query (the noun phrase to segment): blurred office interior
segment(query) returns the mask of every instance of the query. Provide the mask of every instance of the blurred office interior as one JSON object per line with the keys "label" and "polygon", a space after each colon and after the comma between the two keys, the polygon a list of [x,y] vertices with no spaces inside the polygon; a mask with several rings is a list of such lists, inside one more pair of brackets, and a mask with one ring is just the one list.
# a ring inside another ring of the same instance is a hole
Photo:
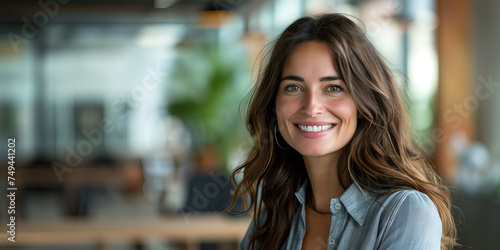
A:
{"label": "blurred office interior", "polygon": [[[500,2],[493,0],[103,0],[1,0],[0,5],[0,153],[4,160],[0,164],[0,248],[37,249],[237,249],[237,243],[246,230],[251,216],[233,213],[221,214],[231,199],[228,175],[244,158],[252,143],[243,124],[245,97],[252,85],[261,50],[292,22],[301,16],[332,12],[348,13],[362,21],[367,35],[395,70],[402,73],[399,82],[408,102],[407,106],[416,138],[426,149],[438,172],[451,188],[459,232],[460,249],[500,249],[500,113],[494,107],[500,107],[500,35],[498,31]],[[7,140],[16,137],[15,179],[16,243],[9,243],[8,183]]]}

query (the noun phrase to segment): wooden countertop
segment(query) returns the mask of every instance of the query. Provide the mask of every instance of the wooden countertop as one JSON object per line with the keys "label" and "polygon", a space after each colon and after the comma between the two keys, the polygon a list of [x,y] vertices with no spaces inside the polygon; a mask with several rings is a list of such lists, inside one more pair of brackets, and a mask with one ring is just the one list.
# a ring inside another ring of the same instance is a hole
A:
{"label": "wooden countertop", "polygon": [[196,249],[197,244],[204,241],[217,242],[237,242],[243,238],[250,222],[250,217],[233,217],[222,215],[187,215],[175,217],[112,219],[107,220],[99,219],[69,219],[49,221],[16,221],[16,243],[7,240],[8,235],[2,232],[0,240],[0,246],[27,245],[48,245],[88,243],[104,244],[116,241],[125,241],[138,242],[149,239],[162,239],[189,244],[189,249]]}

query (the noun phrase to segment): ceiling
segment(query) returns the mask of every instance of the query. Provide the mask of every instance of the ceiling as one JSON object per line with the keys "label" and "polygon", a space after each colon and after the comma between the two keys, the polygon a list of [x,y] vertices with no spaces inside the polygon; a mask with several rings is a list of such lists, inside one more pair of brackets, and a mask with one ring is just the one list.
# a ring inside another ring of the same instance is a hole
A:
{"label": "ceiling", "polygon": [[43,21],[44,16],[49,17],[51,23],[156,23],[189,23],[200,14],[201,11],[220,10],[225,10],[243,12],[248,13],[268,0],[259,0],[255,1],[249,0],[47,0],[39,2],[53,3],[43,7],[38,1],[34,0],[0,0],[0,24],[24,24],[23,17],[31,21],[35,18],[39,18]]}

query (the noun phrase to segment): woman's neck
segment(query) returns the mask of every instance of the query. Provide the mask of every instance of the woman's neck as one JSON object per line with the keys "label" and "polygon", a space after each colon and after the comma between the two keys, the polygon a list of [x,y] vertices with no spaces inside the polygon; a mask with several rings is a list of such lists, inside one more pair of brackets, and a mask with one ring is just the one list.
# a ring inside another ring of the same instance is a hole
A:
{"label": "woman's neck", "polygon": [[330,212],[330,199],[340,197],[345,190],[340,184],[338,176],[338,154],[333,153],[323,156],[317,157],[303,156],[304,161],[307,171],[312,190],[314,207],[321,212]]}

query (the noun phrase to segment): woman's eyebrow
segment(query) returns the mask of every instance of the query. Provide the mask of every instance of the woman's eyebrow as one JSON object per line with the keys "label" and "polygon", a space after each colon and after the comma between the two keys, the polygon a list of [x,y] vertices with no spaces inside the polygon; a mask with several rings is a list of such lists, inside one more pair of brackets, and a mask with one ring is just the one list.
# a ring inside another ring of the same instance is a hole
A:
{"label": "woman's eyebrow", "polygon": [[305,82],[303,78],[298,76],[292,75],[288,75],[284,77],[280,80],[280,82],[286,80],[291,80],[296,81]]}
{"label": "woman's eyebrow", "polygon": [[326,76],[328,77],[324,77],[320,78],[320,81],[331,81],[340,80],[342,79],[338,76]]}
{"label": "woman's eyebrow", "polygon": [[[298,76],[292,75],[288,75],[284,77],[280,80],[280,82],[286,80],[290,80],[302,82],[305,82],[303,78]],[[340,80],[342,79],[338,76],[328,76],[320,78],[320,81],[331,81]]]}

